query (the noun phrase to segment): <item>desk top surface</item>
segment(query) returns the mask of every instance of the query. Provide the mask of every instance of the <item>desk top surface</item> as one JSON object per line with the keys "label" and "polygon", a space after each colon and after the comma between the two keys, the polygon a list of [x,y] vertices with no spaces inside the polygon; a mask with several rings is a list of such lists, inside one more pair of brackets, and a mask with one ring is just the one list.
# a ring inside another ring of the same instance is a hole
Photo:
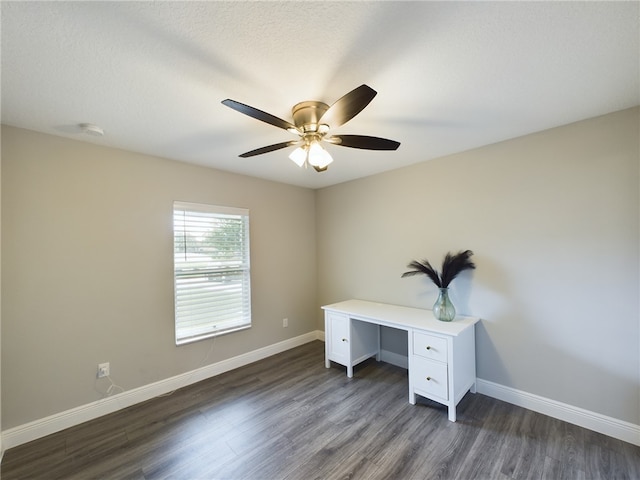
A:
{"label": "desk top surface", "polygon": [[433,332],[456,336],[479,321],[480,318],[457,315],[453,322],[443,322],[436,319],[431,310],[421,309],[387,304],[353,299],[321,307],[326,311],[346,314],[353,319],[367,321],[392,327],[406,329],[410,328],[421,329]]}

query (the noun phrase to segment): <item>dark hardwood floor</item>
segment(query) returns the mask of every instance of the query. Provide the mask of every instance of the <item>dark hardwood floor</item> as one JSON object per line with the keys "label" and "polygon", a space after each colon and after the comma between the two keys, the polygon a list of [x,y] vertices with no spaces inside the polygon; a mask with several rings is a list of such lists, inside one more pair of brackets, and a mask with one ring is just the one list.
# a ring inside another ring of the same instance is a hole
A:
{"label": "dark hardwood floor", "polygon": [[640,448],[485,396],[468,394],[459,405],[457,423],[448,422],[446,408],[422,398],[415,407],[408,403],[407,370],[369,360],[356,369],[354,378],[348,380],[343,367],[324,368],[324,343],[316,341],[186,388],[7,451],[2,462],[1,479],[274,479],[297,480],[330,479],[640,479]]}

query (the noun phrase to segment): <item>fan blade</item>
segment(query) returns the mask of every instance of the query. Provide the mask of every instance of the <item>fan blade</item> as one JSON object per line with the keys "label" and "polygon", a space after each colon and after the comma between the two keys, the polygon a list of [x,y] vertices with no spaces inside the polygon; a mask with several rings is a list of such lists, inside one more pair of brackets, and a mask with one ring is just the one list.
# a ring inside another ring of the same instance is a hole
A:
{"label": "fan blade", "polygon": [[265,112],[255,108],[230,99],[225,99],[221,103],[239,112],[264,122],[283,129],[291,131],[293,133],[297,133],[297,128],[292,124],[284,120]]}
{"label": "fan blade", "polygon": [[345,95],[332,104],[320,119],[318,123],[322,124],[326,124],[333,128],[339,127],[350,120],[364,109],[372,100],[376,96],[377,92],[368,86],[363,84]]}
{"label": "fan blade", "polygon": [[[336,135],[324,139],[337,145],[353,148],[373,150],[395,150],[399,147],[400,143],[396,141],[378,137],[358,135]],[[339,141],[334,141],[334,139],[339,139]]]}
{"label": "fan blade", "polygon": [[259,148],[239,155],[240,157],[245,158],[262,154],[270,152],[281,149],[298,144],[300,141],[293,141],[283,142]]}

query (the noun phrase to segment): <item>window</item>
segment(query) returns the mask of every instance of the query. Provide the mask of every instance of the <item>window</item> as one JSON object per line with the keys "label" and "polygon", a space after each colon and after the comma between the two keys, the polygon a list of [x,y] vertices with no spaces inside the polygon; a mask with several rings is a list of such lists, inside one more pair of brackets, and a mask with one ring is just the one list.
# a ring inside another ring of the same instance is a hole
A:
{"label": "window", "polygon": [[175,201],[174,206],[174,261],[175,283],[175,320],[176,344],[182,344],[251,327],[250,263],[249,248],[249,211],[245,209],[180,202]]}

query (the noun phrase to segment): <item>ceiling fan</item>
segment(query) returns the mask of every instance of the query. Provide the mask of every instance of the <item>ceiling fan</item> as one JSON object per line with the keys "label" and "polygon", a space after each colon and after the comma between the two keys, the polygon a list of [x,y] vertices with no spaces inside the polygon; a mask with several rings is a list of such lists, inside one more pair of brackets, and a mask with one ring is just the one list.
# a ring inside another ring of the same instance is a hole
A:
{"label": "ceiling fan", "polygon": [[330,135],[330,129],[338,127],[346,123],[363,110],[374,98],[377,92],[368,86],[363,84],[342,97],[330,106],[320,101],[307,101],[296,104],[292,110],[293,124],[258,109],[230,99],[222,100],[223,104],[233,109],[256,119],[283,129],[298,135],[298,139],[279,143],[263,147],[243,153],[240,157],[245,158],[270,152],[292,146],[299,146],[288,157],[299,166],[310,165],[318,172],[326,171],[329,165],[333,160],[330,155],[321,145],[323,141],[336,145],[353,148],[373,150],[396,150],[401,143],[391,140],[377,137],[360,135]]}

